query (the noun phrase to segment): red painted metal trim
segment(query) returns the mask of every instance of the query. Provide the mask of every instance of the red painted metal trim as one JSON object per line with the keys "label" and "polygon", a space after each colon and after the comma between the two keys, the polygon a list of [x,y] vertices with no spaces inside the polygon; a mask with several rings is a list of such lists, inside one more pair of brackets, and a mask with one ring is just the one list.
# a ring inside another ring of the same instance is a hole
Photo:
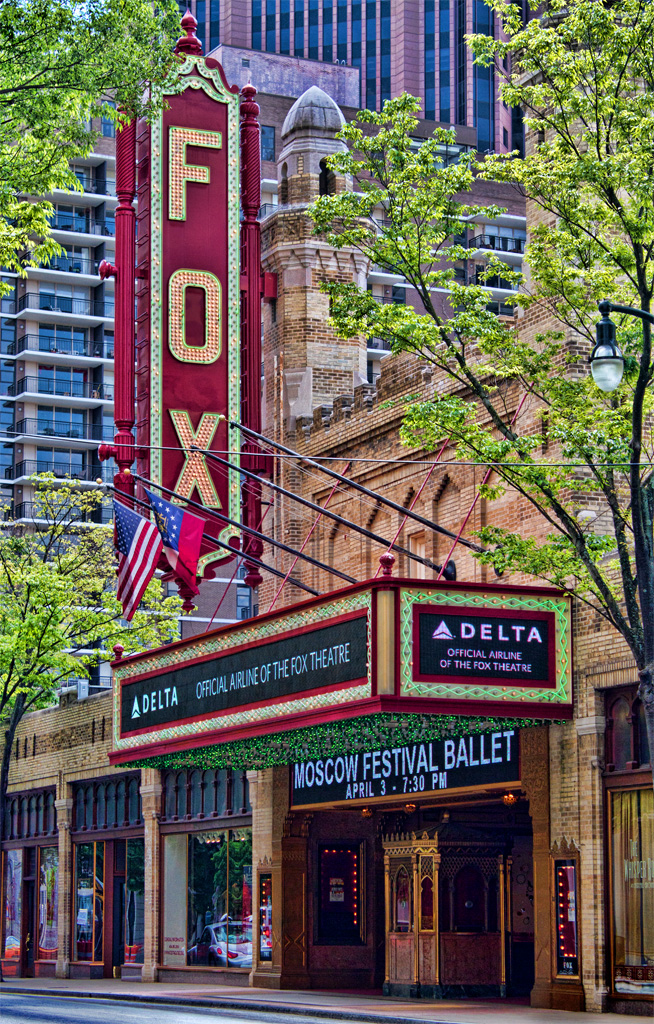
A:
{"label": "red painted metal trim", "polygon": [[[258,220],[261,196],[261,173],[259,107],[255,101],[256,89],[249,83],[242,89],[240,142],[241,146],[241,202],[243,213],[241,228],[241,279],[246,284],[241,299],[241,397],[242,423],[260,434],[261,428],[261,303],[262,299],[260,226]],[[248,477],[243,485],[243,522],[245,526],[256,527],[261,520],[261,485],[257,479]],[[248,553],[260,560],[263,552],[263,542],[246,532],[242,541],[246,571],[245,582],[253,588],[263,581],[257,564],[247,559]],[[245,469],[257,472],[261,469],[261,461],[254,454],[260,446],[246,434],[242,452],[242,464]]]}
{"label": "red painted metal trim", "polygon": [[[442,605],[416,605],[412,607],[413,615],[412,624],[413,656],[412,679],[419,682],[432,682],[446,685],[459,684],[471,684],[477,686],[501,686],[508,685],[513,688],[556,689],[557,679],[555,651],[555,616],[553,612],[531,610],[507,609],[504,617],[515,611],[516,616],[527,621],[547,621],[549,625],[548,634],[548,678],[547,682],[530,680],[511,674],[486,680],[475,675],[464,675],[450,676],[435,674],[422,674],[419,670],[419,620],[422,613],[435,614],[460,613],[460,609]],[[503,610],[484,608],[465,608],[465,615],[474,618],[480,618],[486,616],[497,616]],[[489,642],[475,639],[470,644]],[[461,644],[465,641],[452,641]]]}

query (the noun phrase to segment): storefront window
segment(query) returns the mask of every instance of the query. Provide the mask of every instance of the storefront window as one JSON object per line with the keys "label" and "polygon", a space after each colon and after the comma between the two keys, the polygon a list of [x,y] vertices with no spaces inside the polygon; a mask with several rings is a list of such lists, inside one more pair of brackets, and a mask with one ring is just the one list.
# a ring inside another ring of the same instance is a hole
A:
{"label": "storefront window", "polygon": [[611,793],[611,837],[613,904],[613,937],[614,953],[613,974],[614,988],[617,993],[640,995],[654,993],[654,795],[650,787]]}
{"label": "storefront window", "polygon": [[57,847],[44,847],[39,850],[38,942],[37,953],[37,959],[53,960],[57,958],[58,944],[58,851]]}
{"label": "storefront window", "polygon": [[210,966],[252,968],[252,840],[251,827],[224,829],[165,837],[164,856],[165,883],[163,955],[166,966]]}
{"label": "storefront window", "polygon": [[360,896],[360,851],[358,846],[330,846],[319,848],[320,881],[318,938],[324,942],[336,943],[361,941]]}
{"label": "storefront window", "polygon": [[578,939],[576,901],[576,862],[572,860],[556,860],[554,864],[556,896],[557,973],[561,975],[578,976],[579,972],[578,961]]}
{"label": "storefront window", "polygon": [[270,963],[272,959],[272,874],[260,874],[259,879],[259,923],[260,945],[259,958],[262,963]]}
{"label": "storefront window", "polygon": [[75,848],[75,960],[86,961],[102,962],[103,958],[104,878],[104,842],[76,844]]}
{"label": "storefront window", "polygon": [[17,960],[20,956],[21,904],[22,875],[22,850],[7,850],[5,857],[4,902],[3,955],[4,959]]}
{"label": "storefront window", "polygon": [[135,963],[143,964],[144,936],[144,893],[145,883],[144,840],[141,838],[127,839],[125,890],[125,941],[124,960],[125,964]]}

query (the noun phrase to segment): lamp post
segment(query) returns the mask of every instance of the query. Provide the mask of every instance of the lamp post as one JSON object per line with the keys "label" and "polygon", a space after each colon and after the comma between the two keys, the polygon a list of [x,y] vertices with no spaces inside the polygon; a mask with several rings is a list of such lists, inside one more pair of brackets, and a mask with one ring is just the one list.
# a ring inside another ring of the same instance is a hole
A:
{"label": "lamp post", "polygon": [[654,471],[642,478],[642,446],[645,396],[654,376],[652,361],[652,326],[654,322],[654,314],[648,311],[603,300],[598,307],[602,317],[596,326],[596,343],[590,355],[591,373],[598,387],[607,393],[616,390],[622,379],[624,368],[624,357],[616,342],[616,328],[608,314],[612,312],[621,313],[641,319],[643,323],[643,341],[637,380],[634,386],[631,425],[629,480],[630,509],[633,533],[635,576],[640,612],[640,623],[631,622],[631,637],[625,636],[636,659],[639,673],[639,696],[644,707],[651,760],[654,756]]}

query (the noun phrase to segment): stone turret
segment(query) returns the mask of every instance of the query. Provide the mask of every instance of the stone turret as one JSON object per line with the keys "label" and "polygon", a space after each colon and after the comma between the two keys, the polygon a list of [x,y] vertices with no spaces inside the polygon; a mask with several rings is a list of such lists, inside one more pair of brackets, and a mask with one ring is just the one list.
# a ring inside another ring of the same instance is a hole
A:
{"label": "stone turret", "polygon": [[262,222],[262,260],[265,270],[278,274],[278,296],[276,303],[267,304],[264,314],[264,431],[280,439],[294,434],[296,417],[312,416],[315,408],[330,403],[366,380],[366,339],[338,340],[329,324],[329,298],[319,290],[322,282],[330,280],[365,282],[368,262],[353,250],[334,251],[321,237],[313,235],[313,223],[306,209],[321,194],[331,194],[351,186],[351,182],[327,169],[326,157],[345,150],[345,143],[334,137],[345,122],[337,103],[321,89],[313,85],[291,106],[282,129],[283,146],[278,159],[279,207]]}

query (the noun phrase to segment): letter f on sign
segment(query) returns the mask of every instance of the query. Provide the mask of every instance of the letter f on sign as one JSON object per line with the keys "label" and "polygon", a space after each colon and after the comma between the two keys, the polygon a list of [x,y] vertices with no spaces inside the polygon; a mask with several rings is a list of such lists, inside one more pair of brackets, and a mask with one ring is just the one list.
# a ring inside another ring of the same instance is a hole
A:
{"label": "letter f on sign", "polygon": [[222,137],[220,132],[216,132],[171,126],[169,130],[169,220],[186,220],[186,181],[210,184],[210,171],[208,166],[186,164],[186,150],[188,145],[217,149],[222,149]]}
{"label": "letter f on sign", "polygon": [[188,451],[193,446],[203,449],[209,449],[221,418],[219,413],[203,413],[196,431],[194,431],[187,410],[170,410],[170,415],[179,441],[185,455],[185,462],[176,484],[174,490],[188,499],[192,497],[193,491],[197,487],[202,504],[208,507],[222,508],[212,479],[209,473],[205,457],[199,452]]}

